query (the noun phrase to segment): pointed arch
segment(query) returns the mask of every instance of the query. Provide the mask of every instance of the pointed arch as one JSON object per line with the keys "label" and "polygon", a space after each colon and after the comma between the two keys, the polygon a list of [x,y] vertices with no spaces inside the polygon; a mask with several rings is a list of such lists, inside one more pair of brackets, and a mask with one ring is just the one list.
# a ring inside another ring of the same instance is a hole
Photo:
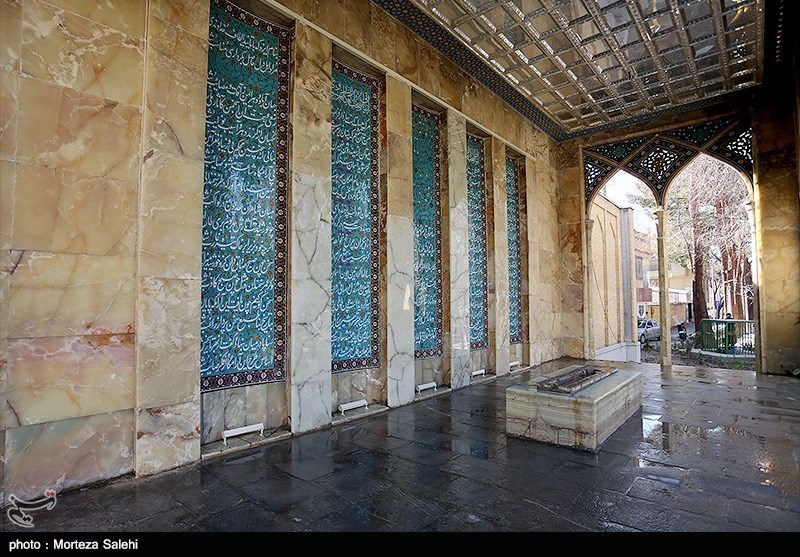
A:
{"label": "pointed arch", "polygon": [[[747,222],[750,244],[750,278],[752,286],[757,286],[759,282],[759,267],[757,259],[759,242],[754,205],[755,201],[754,184],[750,176],[742,168],[715,154],[705,151],[699,153],[694,157],[671,179],[664,192],[664,206],[667,207],[667,203],[673,193],[673,187],[685,173],[690,170],[695,163],[704,158],[710,159],[733,171],[739,177],[747,192]],[[755,292],[751,301],[754,305],[753,309],[756,328],[760,327],[757,310],[759,293]],[[708,186],[708,178],[701,180],[699,185],[693,187],[693,189],[701,189]],[[733,187],[739,187],[736,183]]]}
{"label": "pointed arch", "polygon": [[752,203],[754,199],[754,192],[753,177],[745,171],[739,166],[720,156],[715,153],[706,151],[698,151],[695,155],[684,164],[677,173],[670,178],[669,182],[665,185],[662,197],[664,203],[666,203],[669,190],[679,177],[693,165],[696,161],[702,157],[708,157],[718,161],[732,168],[740,176],[748,191],[749,200]]}
{"label": "pointed arch", "polygon": [[627,175],[641,182],[653,196],[654,201],[657,203],[659,198],[657,192],[646,180],[624,168],[617,168],[604,177],[599,187],[594,189],[587,201],[587,209],[586,214],[589,215],[592,207],[597,195],[602,191],[604,187],[615,180],[620,175]]}

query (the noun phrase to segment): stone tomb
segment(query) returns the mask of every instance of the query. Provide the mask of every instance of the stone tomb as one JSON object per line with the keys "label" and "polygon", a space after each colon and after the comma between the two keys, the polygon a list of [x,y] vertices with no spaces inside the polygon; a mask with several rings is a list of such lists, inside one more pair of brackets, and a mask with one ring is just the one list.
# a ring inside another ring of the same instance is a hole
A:
{"label": "stone tomb", "polygon": [[573,365],[506,389],[506,431],[507,435],[592,451],[596,451],[606,439],[642,406],[642,372],[619,370],[612,367],[589,365]]}

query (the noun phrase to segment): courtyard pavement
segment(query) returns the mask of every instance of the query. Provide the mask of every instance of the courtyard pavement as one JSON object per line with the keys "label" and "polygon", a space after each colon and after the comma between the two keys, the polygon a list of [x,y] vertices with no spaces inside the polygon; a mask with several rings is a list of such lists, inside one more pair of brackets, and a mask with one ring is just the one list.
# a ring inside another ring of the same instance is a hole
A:
{"label": "courtyard pavement", "polygon": [[[758,375],[749,371],[674,366],[667,374],[654,364],[618,364],[644,373],[643,407],[593,454],[505,436],[505,389],[544,372],[581,362],[567,358],[344,424],[214,458],[148,478],[125,478],[59,495],[55,509],[36,511],[31,532],[268,531],[345,532],[451,532],[490,531],[513,532],[800,532],[800,379]],[[21,532],[2,512],[1,530]]]}

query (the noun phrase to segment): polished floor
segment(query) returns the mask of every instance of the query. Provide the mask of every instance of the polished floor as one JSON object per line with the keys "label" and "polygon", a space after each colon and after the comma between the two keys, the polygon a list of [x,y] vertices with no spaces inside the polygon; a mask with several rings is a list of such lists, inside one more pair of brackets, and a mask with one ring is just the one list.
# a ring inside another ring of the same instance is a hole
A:
{"label": "polished floor", "polygon": [[[644,371],[643,407],[593,454],[505,436],[505,388],[540,373],[577,362],[565,359],[345,424],[223,456],[145,479],[126,478],[103,485],[59,495],[55,509],[35,511],[33,531],[325,531],[390,531],[413,532],[503,531],[590,532],[631,531],[659,532],[800,531],[800,378],[756,375],[752,372],[675,366],[667,375],[657,365],[621,365]],[[9,523],[3,512],[3,529],[22,530]]]}

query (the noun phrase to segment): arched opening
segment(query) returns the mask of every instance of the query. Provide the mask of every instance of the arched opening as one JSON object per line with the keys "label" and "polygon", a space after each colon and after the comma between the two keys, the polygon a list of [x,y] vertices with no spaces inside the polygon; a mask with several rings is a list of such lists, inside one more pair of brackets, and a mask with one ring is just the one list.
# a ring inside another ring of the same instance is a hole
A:
{"label": "arched opening", "polygon": [[741,357],[735,365],[755,368],[756,330],[756,313],[757,305],[755,289],[757,271],[751,183],[743,173],[723,160],[701,152],[671,180],[664,192],[664,204],[667,211],[667,236],[669,240],[666,255],[670,274],[669,279],[670,299],[675,326],[682,321],[687,324],[688,340],[680,347],[690,350]]}
{"label": "arched opening", "polygon": [[[647,206],[655,204],[655,193],[638,178],[622,169],[611,174],[595,191],[587,208],[588,262],[587,266],[588,300],[588,347],[594,358],[615,361],[640,361],[639,326],[643,318],[652,320],[654,297],[649,285],[650,268],[656,269],[656,228],[652,212]],[[647,345],[657,357],[657,340],[654,336]]]}
{"label": "arched opening", "polygon": [[[588,228],[593,224],[590,206],[597,193],[618,170],[625,170],[643,181],[651,193],[640,196],[640,201],[656,216],[656,257],[650,274],[652,290],[656,297],[647,317],[657,317],[658,327],[670,341],[659,343],[659,361],[663,367],[671,366],[673,348],[677,342],[688,352],[694,342],[685,324],[700,322],[708,312],[713,318],[731,316],[728,320],[713,325],[715,331],[736,328],[737,334],[721,334],[722,346],[714,344],[713,350],[729,356],[745,352],[749,358],[760,349],[758,313],[759,293],[755,253],[760,253],[755,223],[753,185],[752,133],[748,120],[738,117],[725,117],[687,126],[634,137],[615,142],[585,147],[583,151],[584,181]],[[693,230],[688,217],[676,224],[676,217],[691,208],[704,217]],[[586,250],[586,297],[591,298],[590,274],[593,250]],[[714,358],[709,361],[683,361],[683,363],[731,367],[731,361]],[[720,241],[716,247],[704,246],[696,251],[694,238],[703,236]],[[673,194],[683,186],[693,194],[669,201],[665,193],[672,187]],[[585,312],[585,326],[590,332],[595,318],[590,305]],[[587,337],[585,348],[587,355],[593,354],[593,340]],[[706,260],[714,261],[717,265],[706,274]],[[694,263],[694,253],[699,253],[704,262]],[[714,201],[700,198],[713,194],[719,197]],[[681,259],[675,252],[685,249],[687,255]],[[703,175],[714,183],[712,187],[704,183]],[[678,186],[691,177],[692,185]],[[587,248],[593,234],[586,233]],[[671,274],[675,284],[670,288]],[[700,269],[696,278],[694,268]],[[690,246],[685,245],[690,235]]]}

